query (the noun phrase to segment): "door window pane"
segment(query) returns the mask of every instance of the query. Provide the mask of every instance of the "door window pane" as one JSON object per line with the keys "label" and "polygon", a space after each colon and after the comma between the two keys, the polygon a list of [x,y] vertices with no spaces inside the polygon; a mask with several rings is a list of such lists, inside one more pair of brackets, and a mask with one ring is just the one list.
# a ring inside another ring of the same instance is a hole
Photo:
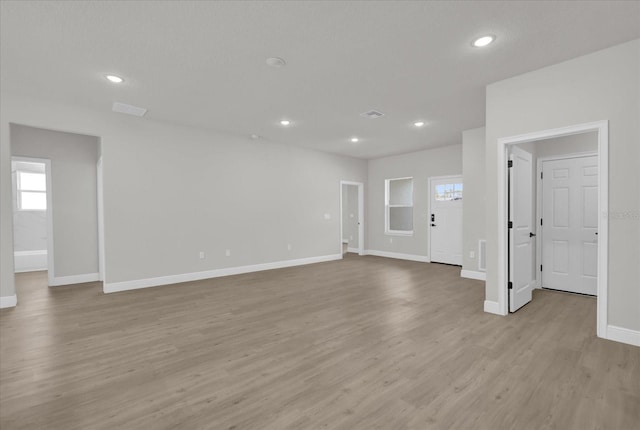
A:
{"label": "door window pane", "polygon": [[457,201],[462,200],[463,196],[463,183],[453,183],[451,184],[444,184],[436,185],[435,196],[435,201]]}
{"label": "door window pane", "polygon": [[20,171],[18,180],[20,181],[18,186],[20,190],[37,191],[46,191],[46,177],[44,173],[34,173],[24,172]]}

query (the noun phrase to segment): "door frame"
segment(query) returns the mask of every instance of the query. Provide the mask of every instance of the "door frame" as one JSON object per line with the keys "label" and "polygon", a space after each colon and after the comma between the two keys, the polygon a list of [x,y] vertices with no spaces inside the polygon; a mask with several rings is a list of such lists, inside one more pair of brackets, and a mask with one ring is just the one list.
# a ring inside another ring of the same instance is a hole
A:
{"label": "door frame", "polygon": [[[47,266],[48,284],[51,285],[54,281],[55,276],[54,269],[54,241],[53,218],[53,197],[51,163],[50,159],[34,157],[16,156],[11,156],[11,162],[29,162],[45,164],[46,194],[46,199],[47,207],[46,211],[47,245]],[[12,186],[12,194],[16,191],[14,186]],[[12,199],[14,198],[13,194]]]}
{"label": "door frame", "polygon": [[363,256],[364,254],[364,203],[364,183],[351,181],[341,180],[340,183],[340,223],[340,237],[339,241],[340,245],[340,254],[342,259],[343,257],[342,251],[343,229],[343,208],[342,204],[343,198],[343,185],[352,185],[358,187],[358,218],[359,222],[358,229],[358,255]]}
{"label": "door frame", "polygon": [[498,149],[497,160],[499,168],[498,181],[498,219],[497,252],[498,308],[501,315],[508,315],[507,254],[508,250],[507,205],[507,177],[508,173],[507,160],[507,153],[510,145],[549,139],[594,131],[598,132],[598,210],[599,214],[598,221],[599,238],[598,242],[597,311],[597,337],[607,338],[607,332],[608,318],[607,314],[608,288],[608,225],[607,221],[608,207],[608,154],[609,150],[608,129],[608,120],[598,121],[539,131],[514,136],[499,138],[497,142]]}
{"label": "door frame", "polygon": [[543,230],[538,222],[542,217],[543,181],[541,178],[542,166],[543,162],[550,161],[589,157],[593,156],[597,157],[599,153],[592,151],[585,152],[581,152],[559,155],[537,158],[536,195],[536,217],[535,221],[536,231],[536,288],[542,289],[542,272],[539,267],[542,263],[542,248]]}
{"label": "door frame", "polygon": [[[459,178],[461,183],[463,184],[463,199],[462,203],[463,207],[463,215],[464,213],[464,179],[463,174],[457,174],[455,175],[433,176],[428,178],[428,192],[427,211],[428,231],[427,238],[428,256],[428,260],[431,261],[432,252],[431,251],[431,218],[430,218],[432,211],[432,183],[433,181],[449,179],[455,179]],[[462,248],[463,256],[463,262],[464,260],[464,242],[463,245],[463,250]],[[464,219],[463,224],[464,226]]]}
{"label": "door frame", "polygon": [[97,198],[97,213],[98,235],[98,266],[99,280],[105,282],[105,251],[104,216],[104,190],[103,186],[104,182],[103,177],[103,160],[102,155],[100,155],[96,164]]}

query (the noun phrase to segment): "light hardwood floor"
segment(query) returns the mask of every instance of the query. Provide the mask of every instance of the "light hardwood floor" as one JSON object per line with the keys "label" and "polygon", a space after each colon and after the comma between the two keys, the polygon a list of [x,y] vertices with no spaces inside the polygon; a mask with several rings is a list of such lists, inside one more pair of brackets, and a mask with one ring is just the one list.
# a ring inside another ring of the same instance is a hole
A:
{"label": "light hardwood floor", "polygon": [[45,273],[17,274],[19,307],[0,311],[0,429],[340,429],[638,429],[640,425],[640,348],[595,338],[595,299],[547,291],[535,291],[533,302],[506,318],[483,313],[484,283],[460,278],[458,267],[349,255],[344,260],[108,295],[103,295],[99,284],[47,288]]}

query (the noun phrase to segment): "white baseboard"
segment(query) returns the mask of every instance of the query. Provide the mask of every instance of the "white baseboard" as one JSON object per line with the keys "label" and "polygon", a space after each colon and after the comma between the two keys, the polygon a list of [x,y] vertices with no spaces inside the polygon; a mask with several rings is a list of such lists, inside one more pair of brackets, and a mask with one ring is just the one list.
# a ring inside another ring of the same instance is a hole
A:
{"label": "white baseboard", "polygon": [[57,286],[75,284],[100,281],[100,277],[99,273],[91,273],[87,274],[75,275],[70,276],[60,277],[54,277],[53,282],[48,286]]}
{"label": "white baseboard", "polygon": [[333,254],[331,255],[290,260],[227,268],[159,277],[111,283],[105,283],[103,286],[104,293],[111,293],[165,285],[227,276],[289,267],[317,263],[342,259],[342,254]]}
{"label": "white baseboard", "polygon": [[504,316],[500,309],[499,303],[494,301],[485,300],[484,303],[484,312],[490,313],[498,315]]}
{"label": "white baseboard", "polygon": [[429,256],[423,256],[419,255],[409,254],[390,252],[385,251],[373,250],[365,250],[365,255],[369,255],[390,258],[406,260],[421,262],[430,262]]}
{"label": "white baseboard", "polygon": [[11,296],[4,296],[0,297],[0,309],[5,308],[15,307],[17,304],[17,297],[15,294]]}
{"label": "white baseboard", "polygon": [[349,247],[347,248],[347,252],[352,253],[359,253],[359,248],[355,248]]}
{"label": "white baseboard", "polygon": [[484,272],[468,270],[462,269],[460,275],[461,277],[478,280],[485,281],[486,281],[486,273]]}
{"label": "white baseboard", "polygon": [[14,251],[14,272],[17,273],[46,270],[48,261],[47,256],[47,250],[36,250],[32,251]]}
{"label": "white baseboard", "polygon": [[610,340],[624,343],[636,346],[640,346],[640,331],[638,331],[611,325],[607,325],[607,334],[606,338]]}

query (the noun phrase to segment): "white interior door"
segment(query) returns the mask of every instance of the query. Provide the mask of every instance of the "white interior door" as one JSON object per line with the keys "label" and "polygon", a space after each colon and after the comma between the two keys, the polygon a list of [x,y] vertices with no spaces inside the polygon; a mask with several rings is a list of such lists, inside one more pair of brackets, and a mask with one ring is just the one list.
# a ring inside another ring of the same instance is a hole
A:
{"label": "white interior door", "polygon": [[597,295],[597,246],[598,196],[598,160],[596,156],[545,161],[542,164],[542,225],[542,287],[547,288],[592,295]]}
{"label": "white interior door", "polygon": [[456,177],[436,178],[430,180],[430,206],[431,210],[430,219],[430,261],[456,265],[462,265],[462,216],[463,194],[463,183],[461,175]]}
{"label": "white interior door", "polygon": [[509,309],[512,313],[531,301],[535,278],[533,269],[534,255],[533,241],[535,236],[534,231],[532,211],[533,186],[532,169],[532,154],[513,146],[509,159],[511,163],[509,170],[509,254]]}

